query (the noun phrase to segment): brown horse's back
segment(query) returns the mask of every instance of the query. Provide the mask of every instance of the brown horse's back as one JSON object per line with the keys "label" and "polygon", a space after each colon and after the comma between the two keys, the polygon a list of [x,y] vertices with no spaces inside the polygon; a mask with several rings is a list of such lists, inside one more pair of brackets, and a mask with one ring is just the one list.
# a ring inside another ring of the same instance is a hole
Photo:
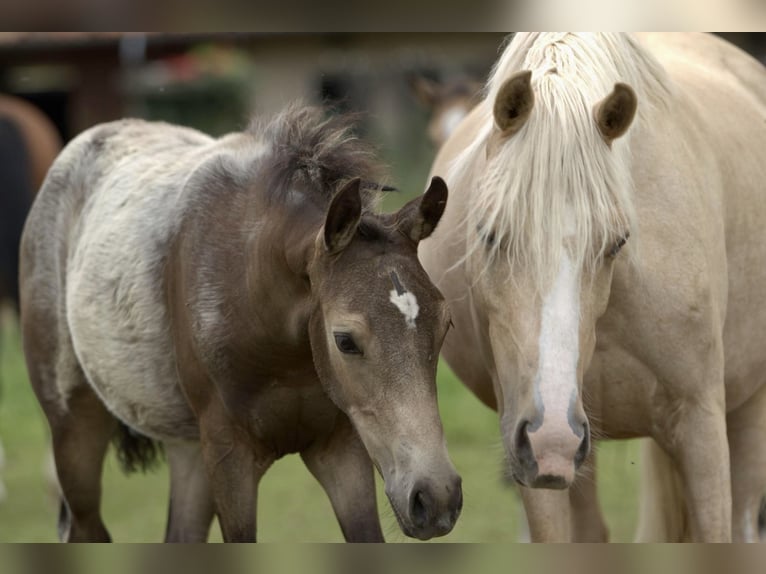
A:
{"label": "brown horse's back", "polygon": [[0,95],[0,117],[7,117],[16,123],[22,134],[30,155],[29,168],[33,193],[40,189],[47,172],[62,147],[61,139],[54,125],[44,114],[32,105],[23,100],[5,95]]}

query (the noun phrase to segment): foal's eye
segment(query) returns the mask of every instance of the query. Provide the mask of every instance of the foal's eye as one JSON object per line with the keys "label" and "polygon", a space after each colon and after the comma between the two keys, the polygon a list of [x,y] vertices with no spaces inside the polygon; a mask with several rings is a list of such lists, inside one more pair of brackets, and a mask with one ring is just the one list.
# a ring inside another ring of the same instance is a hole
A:
{"label": "foal's eye", "polygon": [[352,337],[349,333],[337,332],[334,335],[336,345],[341,352],[345,354],[362,354],[362,351],[357,346]]}

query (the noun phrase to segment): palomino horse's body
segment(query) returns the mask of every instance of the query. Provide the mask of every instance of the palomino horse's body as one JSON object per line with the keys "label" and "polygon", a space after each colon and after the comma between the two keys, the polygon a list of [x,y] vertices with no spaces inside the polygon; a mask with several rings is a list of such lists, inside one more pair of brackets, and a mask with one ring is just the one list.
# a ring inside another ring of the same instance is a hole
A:
{"label": "palomino horse's body", "polygon": [[[444,356],[461,379],[485,403],[498,410],[511,473],[520,482],[533,540],[600,539],[606,532],[595,498],[593,477],[574,474],[589,456],[589,438],[653,437],[656,447],[645,493],[642,535],[707,540],[755,540],[759,501],[766,485],[766,449],[762,447],[766,423],[766,246],[766,161],[766,73],[759,63],[723,41],[707,35],[648,35],[639,39],[618,35],[517,35],[499,60],[488,86],[488,94],[443,147],[431,172],[446,176],[452,196],[439,230],[420,250],[424,265],[451,305],[455,327],[444,344]],[[676,480],[670,499],[682,502],[683,513],[672,528],[661,498],[669,493],[659,482]]]}
{"label": "palomino horse's body", "polygon": [[130,120],[93,127],[69,144],[52,168],[30,214],[22,244],[22,313],[24,346],[32,384],[51,425],[56,464],[64,498],[62,535],[69,540],[109,539],[99,513],[101,464],[118,421],[165,444],[172,477],[167,540],[205,540],[214,511],[218,516],[225,540],[254,540],[257,482],[273,460],[297,451],[328,494],[347,540],[381,540],[370,456],[384,478],[387,493],[404,533],[422,538],[445,534],[455,524],[462,501],[460,481],[447,455],[435,395],[436,360],[449,322],[448,308],[417,260],[417,243],[433,231],[445,207],[447,189],[441,180],[394,215],[376,215],[370,211],[376,171],[368,149],[351,135],[344,119],[323,119],[321,111],[309,108],[286,111],[264,129],[252,129],[215,140],[188,128]]}

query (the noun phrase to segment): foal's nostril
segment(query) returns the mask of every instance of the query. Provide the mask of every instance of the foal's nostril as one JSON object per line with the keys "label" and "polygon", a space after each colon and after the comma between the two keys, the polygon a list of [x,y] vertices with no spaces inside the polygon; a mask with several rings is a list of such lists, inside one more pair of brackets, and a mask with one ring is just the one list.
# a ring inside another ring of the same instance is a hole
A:
{"label": "foal's nostril", "polygon": [[463,496],[462,489],[460,486],[458,487],[457,502],[455,506],[455,513],[458,514],[462,511],[463,505]]}
{"label": "foal's nostril", "polygon": [[577,450],[574,460],[575,468],[579,468],[583,463],[587,457],[589,453],[590,445],[589,426],[586,422],[583,425],[583,438]]}
{"label": "foal's nostril", "polygon": [[417,489],[411,497],[410,502],[410,515],[415,526],[419,528],[425,527],[428,523],[429,518],[428,505],[428,497],[423,490]]}

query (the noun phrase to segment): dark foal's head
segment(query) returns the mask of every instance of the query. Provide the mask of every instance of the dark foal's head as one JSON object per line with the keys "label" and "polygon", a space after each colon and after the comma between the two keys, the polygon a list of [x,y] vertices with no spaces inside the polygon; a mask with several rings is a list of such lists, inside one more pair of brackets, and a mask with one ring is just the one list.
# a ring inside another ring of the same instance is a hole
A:
{"label": "dark foal's head", "polygon": [[437,406],[435,379],[438,356],[450,322],[447,304],[418,261],[417,250],[418,242],[432,234],[446,206],[447,188],[443,180],[435,178],[424,195],[415,199],[394,214],[378,215],[364,213],[359,179],[349,182],[334,196],[316,241],[309,272],[313,299],[310,326],[311,347],[320,378],[329,396],[350,418],[385,482],[386,492],[405,534],[423,539],[446,534],[452,529],[462,507],[461,481],[448,456]]}

